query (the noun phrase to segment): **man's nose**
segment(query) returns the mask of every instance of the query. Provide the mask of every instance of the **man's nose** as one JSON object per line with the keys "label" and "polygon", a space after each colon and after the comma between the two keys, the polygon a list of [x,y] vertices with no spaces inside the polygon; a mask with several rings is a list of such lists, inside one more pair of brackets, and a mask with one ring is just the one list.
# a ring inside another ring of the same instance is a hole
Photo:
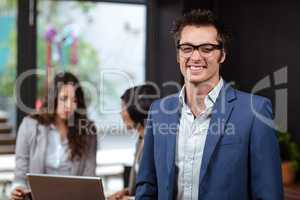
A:
{"label": "man's nose", "polygon": [[193,50],[192,54],[190,58],[193,60],[198,60],[203,59],[203,57],[199,50],[198,49],[194,49],[194,52]]}

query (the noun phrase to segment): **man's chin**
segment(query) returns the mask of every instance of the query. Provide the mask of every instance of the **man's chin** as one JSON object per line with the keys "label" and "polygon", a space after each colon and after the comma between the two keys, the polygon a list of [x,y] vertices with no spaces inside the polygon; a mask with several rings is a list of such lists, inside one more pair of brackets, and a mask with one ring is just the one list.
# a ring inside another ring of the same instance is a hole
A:
{"label": "man's chin", "polygon": [[199,84],[205,82],[205,79],[204,78],[196,77],[191,77],[186,79],[186,83],[195,84]]}

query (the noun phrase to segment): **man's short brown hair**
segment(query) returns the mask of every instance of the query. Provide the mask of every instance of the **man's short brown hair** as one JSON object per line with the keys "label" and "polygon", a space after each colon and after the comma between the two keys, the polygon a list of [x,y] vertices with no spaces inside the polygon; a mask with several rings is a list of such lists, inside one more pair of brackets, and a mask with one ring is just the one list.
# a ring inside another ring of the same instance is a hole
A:
{"label": "man's short brown hair", "polygon": [[219,43],[223,45],[224,50],[227,52],[228,48],[229,39],[230,39],[229,35],[225,30],[223,26],[218,20],[217,18],[212,11],[205,9],[196,9],[186,13],[182,16],[174,21],[173,26],[171,30],[171,32],[173,35],[175,41],[175,45],[178,45],[179,42],[181,37],[181,33],[184,27],[191,25],[192,26],[212,26],[216,28],[218,34],[218,38],[217,39]]}

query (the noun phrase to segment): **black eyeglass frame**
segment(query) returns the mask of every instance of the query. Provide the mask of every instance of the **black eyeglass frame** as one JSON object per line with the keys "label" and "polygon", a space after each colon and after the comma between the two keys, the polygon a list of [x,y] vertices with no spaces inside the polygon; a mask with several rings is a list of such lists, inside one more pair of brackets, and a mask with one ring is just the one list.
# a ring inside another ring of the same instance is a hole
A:
{"label": "black eyeglass frame", "polygon": [[221,43],[219,44],[205,43],[198,45],[194,45],[189,43],[185,43],[179,44],[179,40],[177,44],[177,49],[181,49],[179,48],[184,45],[188,45],[192,47],[193,47],[194,51],[195,49],[199,50],[199,48],[204,46],[209,45],[213,47],[212,51],[213,50],[217,50],[216,49],[220,50],[223,49],[223,44]]}

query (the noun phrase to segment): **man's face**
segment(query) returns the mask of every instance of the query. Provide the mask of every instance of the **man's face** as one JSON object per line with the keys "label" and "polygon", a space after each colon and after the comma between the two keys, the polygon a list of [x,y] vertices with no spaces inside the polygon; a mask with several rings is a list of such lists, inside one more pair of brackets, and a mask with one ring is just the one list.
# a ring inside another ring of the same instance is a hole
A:
{"label": "man's face", "polygon": [[206,46],[199,48],[199,52],[196,47],[195,50],[191,52],[188,48],[184,49],[185,45],[182,44],[193,45],[195,46],[205,44],[219,45],[218,38],[217,30],[212,26],[201,26],[199,27],[190,25],[184,27],[181,33],[181,38],[179,42],[182,48],[178,49],[177,60],[180,66],[181,73],[184,75],[185,83],[200,84],[198,83],[213,84],[217,84],[219,80],[219,73],[220,63],[224,62],[225,58],[225,53],[222,49],[218,49],[208,48]]}

